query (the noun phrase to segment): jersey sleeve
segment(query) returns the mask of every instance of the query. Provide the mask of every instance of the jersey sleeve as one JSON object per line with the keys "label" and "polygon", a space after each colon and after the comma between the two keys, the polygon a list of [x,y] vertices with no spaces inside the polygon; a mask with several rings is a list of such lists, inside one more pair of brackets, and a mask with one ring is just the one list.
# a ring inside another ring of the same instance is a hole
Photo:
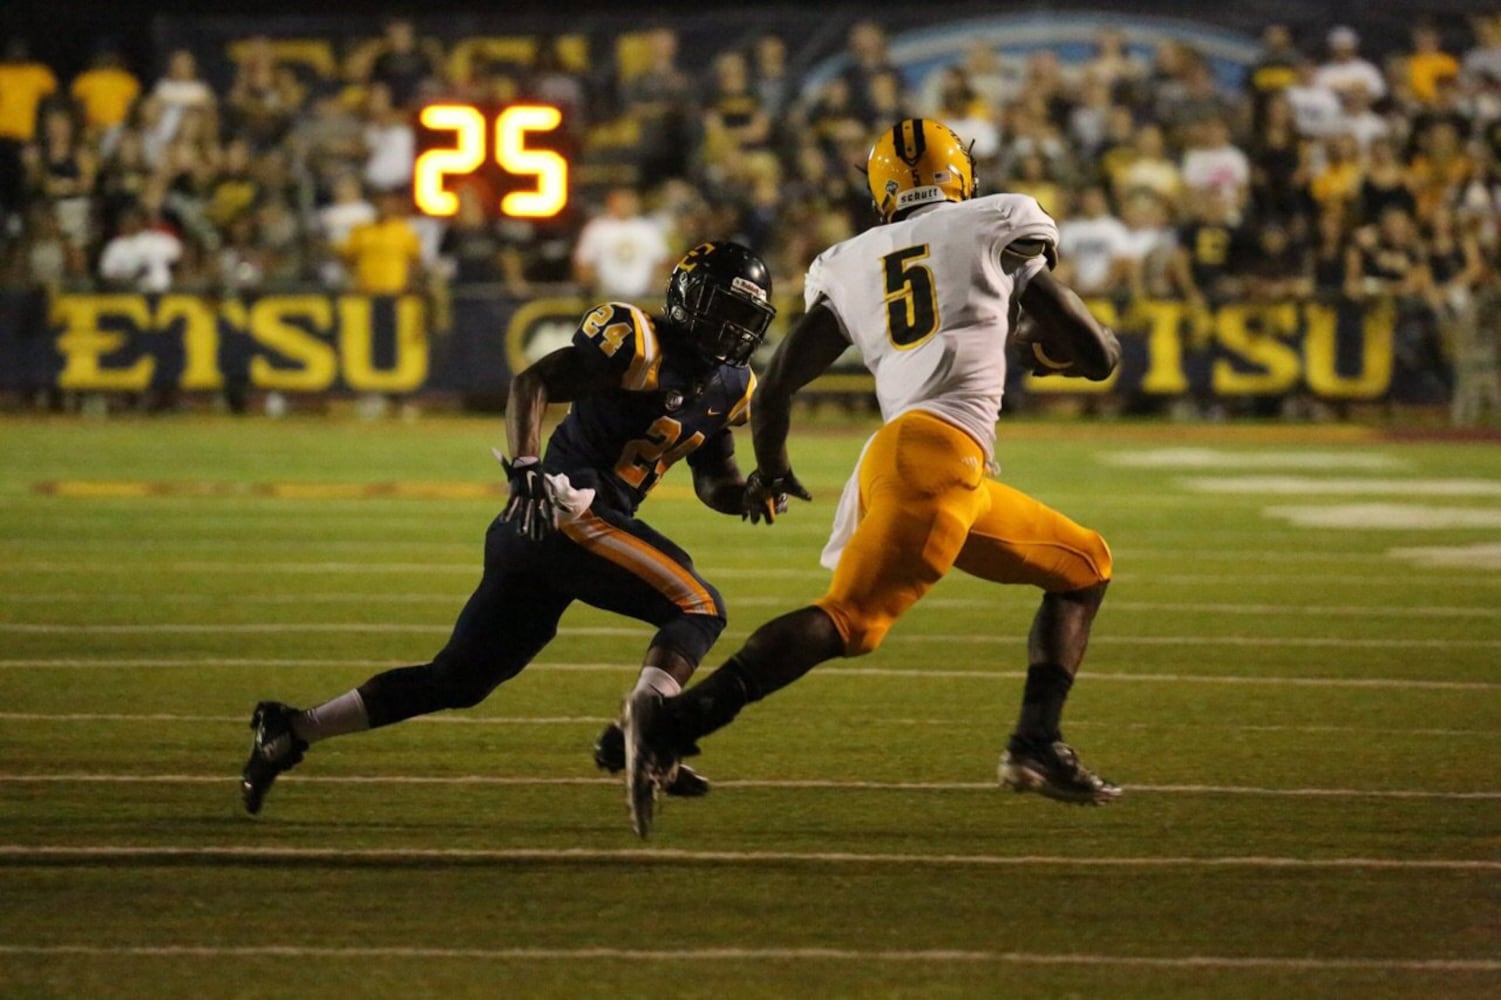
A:
{"label": "jersey sleeve", "polygon": [[1059,236],[1057,224],[1041,207],[1035,199],[1028,196],[1014,195],[999,207],[996,233],[997,249],[1003,270],[1013,278],[1018,295],[1035,275],[1046,269],[1050,270],[1057,265]]}
{"label": "jersey sleeve", "polygon": [[804,289],[805,311],[809,311],[821,304],[833,314],[845,339],[853,342],[846,325],[838,299],[834,293],[835,280],[833,274],[834,267],[830,260],[830,251],[826,251],[814,259],[805,276]]}
{"label": "jersey sleeve", "polygon": [[585,314],[573,336],[572,344],[589,363],[616,375],[622,388],[631,391],[651,391],[656,389],[662,356],[653,323],[642,310],[627,303],[603,303]]}
{"label": "jersey sleeve", "polygon": [[757,379],[754,373],[746,369],[748,376],[746,388],[743,393],[728,414],[727,424],[731,426],[743,426],[749,423],[752,399],[757,386]]}
{"label": "jersey sleeve", "polygon": [[804,303],[805,311],[810,311],[821,301],[826,300],[829,296],[825,286],[828,268],[824,254],[820,254],[810,265],[805,277],[804,288]]}

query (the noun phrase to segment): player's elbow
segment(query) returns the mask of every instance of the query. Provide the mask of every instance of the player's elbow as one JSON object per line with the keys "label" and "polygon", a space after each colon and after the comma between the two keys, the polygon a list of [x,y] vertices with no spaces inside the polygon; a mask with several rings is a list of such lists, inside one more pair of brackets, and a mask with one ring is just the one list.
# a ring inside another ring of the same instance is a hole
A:
{"label": "player's elbow", "polygon": [[744,485],[737,475],[722,471],[702,471],[694,469],[693,480],[695,494],[703,505],[719,513],[737,515],[741,513],[741,502],[744,491]]}
{"label": "player's elbow", "polygon": [[544,405],[548,397],[547,378],[538,365],[534,364],[516,375],[511,384],[509,394],[511,400],[524,406],[535,406],[540,400]]}

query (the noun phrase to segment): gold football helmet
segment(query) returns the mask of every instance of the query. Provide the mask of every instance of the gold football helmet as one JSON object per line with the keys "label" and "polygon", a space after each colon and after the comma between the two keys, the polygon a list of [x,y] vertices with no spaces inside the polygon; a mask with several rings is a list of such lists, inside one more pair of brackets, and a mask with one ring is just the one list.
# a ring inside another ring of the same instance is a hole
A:
{"label": "gold football helmet", "polygon": [[867,182],[877,211],[884,222],[889,222],[898,211],[941,201],[961,202],[975,196],[975,182],[973,160],[968,147],[949,127],[934,120],[910,117],[897,123],[877,140],[868,157]]}

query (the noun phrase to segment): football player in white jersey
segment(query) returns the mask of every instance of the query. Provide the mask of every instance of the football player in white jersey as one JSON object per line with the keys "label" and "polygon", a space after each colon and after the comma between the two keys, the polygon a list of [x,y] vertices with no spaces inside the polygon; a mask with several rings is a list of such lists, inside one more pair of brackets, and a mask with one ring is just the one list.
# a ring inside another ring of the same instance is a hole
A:
{"label": "football player in white jersey", "polygon": [[1059,731],[1061,713],[1111,575],[1111,553],[1101,536],[988,475],[1007,368],[1006,343],[1024,311],[1041,331],[1021,342],[1038,369],[1101,381],[1118,365],[1119,343],[1049,271],[1056,262],[1057,226],[1032,198],[1008,193],[976,198],[973,165],[967,147],[938,121],[907,118],[880,136],[868,158],[868,183],[884,224],[833,246],[813,261],[806,279],[807,312],[776,351],[752,403],[752,426],[758,469],[747,481],[746,515],[754,520],[785,511],[787,495],[810,499],[791,469],[786,447],[792,397],[854,343],[873,375],[884,424],[867,444],[842,500],[824,560],[834,571],[829,591],[815,602],[761,626],[722,668],[679,696],[632,695],[625,722],[632,823],[642,837],[649,831],[657,788],[669,781],[679,758],[697,752],[697,740],[730,722],[745,704],[764,698],[827,659],[875,650],[892,624],[953,566],[994,583],[1035,585],[1044,593],[1028,637],[1029,666],[1019,719],[998,767],[1002,785],[1068,802],[1104,805],[1122,792],[1084,767]]}

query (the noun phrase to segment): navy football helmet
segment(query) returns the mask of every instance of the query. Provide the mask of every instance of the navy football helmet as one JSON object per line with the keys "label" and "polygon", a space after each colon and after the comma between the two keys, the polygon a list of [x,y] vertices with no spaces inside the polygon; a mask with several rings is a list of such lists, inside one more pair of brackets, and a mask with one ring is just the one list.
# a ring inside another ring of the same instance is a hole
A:
{"label": "navy football helmet", "polygon": [[666,301],[668,319],[687,332],[705,361],[743,367],[762,341],[776,310],[770,303],[772,281],[765,263],[750,249],[730,241],[704,243],[692,249],[677,263],[669,279]]}

